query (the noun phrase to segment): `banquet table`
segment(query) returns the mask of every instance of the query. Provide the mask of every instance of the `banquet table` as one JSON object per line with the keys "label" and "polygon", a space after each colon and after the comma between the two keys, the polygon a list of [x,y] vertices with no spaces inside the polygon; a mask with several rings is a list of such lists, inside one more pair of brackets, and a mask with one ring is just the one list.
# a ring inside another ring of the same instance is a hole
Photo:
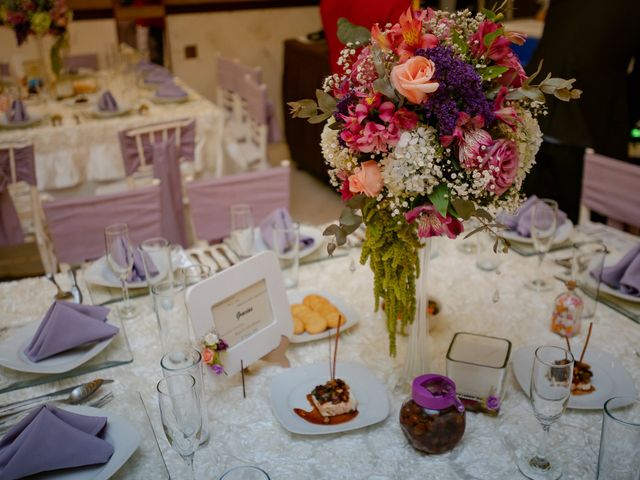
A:
{"label": "banquet table", "polygon": [[[222,143],[224,120],[221,109],[176,78],[176,81],[188,94],[188,101],[177,103],[155,103],[152,99],[154,90],[136,85],[119,76],[102,81],[114,94],[119,103],[131,107],[130,112],[120,116],[104,118],[93,115],[97,94],[89,95],[90,101],[85,104],[75,104],[73,98],[57,101],[27,102],[28,113],[43,116],[42,121],[28,128],[0,129],[0,144],[27,140],[35,144],[37,185],[39,190],[55,190],[80,186],[89,182],[109,182],[124,179],[125,172],[117,134],[122,130],[157,123],[188,118],[196,119],[196,138],[195,171],[207,169],[221,176],[223,167]],[[62,123],[54,126],[52,118],[59,115]],[[145,105],[146,109],[140,110],[140,105]]]}
{"label": "banquet table", "polygon": [[[288,433],[277,421],[270,406],[269,383],[284,368],[261,361],[251,366],[245,379],[247,397],[243,399],[240,375],[219,378],[205,371],[206,396],[211,440],[195,454],[196,478],[216,479],[229,467],[244,464],[258,465],[269,473],[272,479],[523,479],[516,466],[516,457],[522,449],[537,442],[541,430],[526,396],[508,371],[500,415],[496,417],[467,412],[465,435],[452,452],[430,456],[415,451],[405,439],[398,421],[399,410],[406,393],[397,388],[407,338],[398,338],[398,358],[389,358],[385,323],[381,313],[373,313],[372,276],[368,266],[358,265],[359,249],[353,247],[346,255],[301,266],[299,289],[321,289],[343,298],[360,316],[360,323],[342,333],[338,362],[358,362],[367,366],[388,388],[390,415],[378,424],[345,433],[311,436]],[[548,329],[553,300],[565,287],[558,281],[549,292],[535,292],[522,286],[532,274],[538,259],[509,252],[496,272],[484,272],[475,267],[475,257],[457,250],[458,241],[438,241],[438,252],[429,265],[429,291],[443,305],[431,333],[433,371],[445,374],[445,353],[455,332],[472,332],[510,339],[514,350],[525,345],[561,344],[560,339]],[[168,478],[150,430],[145,426],[138,391],[144,399],[171,478],[188,478],[185,464],[167,444],[159,418],[155,385],[161,377],[159,339],[149,296],[136,298],[140,316],[122,323],[134,357],[132,363],[77,378],[2,394],[0,404],[100,376],[113,379],[114,400],[104,407],[145,428],[140,448],[114,478]],[[566,479],[595,478],[599,447],[602,410],[568,410],[551,429],[551,447],[563,464]],[[602,304],[598,304],[591,344],[617,357],[639,386],[640,380],[640,325]],[[1,327],[39,319],[51,303],[53,288],[43,277],[0,284]],[[321,341],[290,345],[287,354],[293,366],[328,362],[328,343]],[[561,272],[561,268],[547,259],[543,268],[549,275]],[[623,249],[638,238],[618,237],[617,246]],[[57,275],[64,289],[70,286],[66,275]],[[566,257],[570,249],[552,253],[549,257]]]}

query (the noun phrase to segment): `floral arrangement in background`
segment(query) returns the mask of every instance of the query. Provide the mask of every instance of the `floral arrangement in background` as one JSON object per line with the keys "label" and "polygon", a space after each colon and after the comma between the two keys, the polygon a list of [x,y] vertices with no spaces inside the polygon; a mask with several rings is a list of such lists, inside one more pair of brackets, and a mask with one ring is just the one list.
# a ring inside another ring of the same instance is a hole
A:
{"label": "floral arrangement in background", "polygon": [[203,338],[202,342],[203,346],[202,351],[202,360],[215,374],[220,375],[224,373],[224,369],[221,357],[221,353],[227,350],[229,346],[223,339],[219,338],[215,332],[208,332]]}
{"label": "floral arrangement in background", "polygon": [[[545,93],[566,101],[579,98],[581,92],[573,87],[574,79],[547,78],[534,85],[535,74],[528,78],[510,45],[524,43],[525,36],[504,30],[501,13],[484,9],[474,16],[467,10],[452,13],[428,9],[405,12],[396,24],[376,25],[370,30],[350,24],[344,17],[338,21],[338,36],[345,46],[338,61],[344,73],[328,76],[316,99],[289,103],[293,116],[307,118],[310,123],[327,122],[321,136],[321,145],[332,183],[347,203],[338,224],[330,226],[324,233],[335,237],[329,246],[330,253],[364,222],[367,227],[360,263],[369,262],[374,274],[376,309],[383,300],[387,316],[391,355],[396,355],[396,334],[413,321],[415,306],[415,279],[419,273],[418,254],[422,239],[437,236],[455,238],[463,232],[462,220],[475,216],[481,223],[479,230],[495,231],[494,213],[500,207],[511,211],[519,206],[521,185],[533,164],[542,136],[535,117],[545,114]],[[495,249],[506,247],[497,236]]]}
{"label": "floral arrangement in background", "polygon": [[72,18],[72,12],[67,6],[65,0],[5,0],[0,6],[0,25],[5,25],[12,29],[15,33],[18,46],[22,45],[31,34],[40,37],[47,35],[51,35],[56,38],[50,53],[52,70],[58,75],[62,66],[60,51],[68,45],[67,27]]}

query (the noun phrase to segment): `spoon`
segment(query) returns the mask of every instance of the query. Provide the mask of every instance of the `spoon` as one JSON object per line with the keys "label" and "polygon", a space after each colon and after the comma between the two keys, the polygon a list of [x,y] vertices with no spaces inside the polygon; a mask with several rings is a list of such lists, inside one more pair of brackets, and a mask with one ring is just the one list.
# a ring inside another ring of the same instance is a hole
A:
{"label": "spoon", "polygon": [[78,285],[76,275],[76,269],[71,267],[70,272],[72,278],[72,282],[71,295],[72,293],[74,303],[78,304],[82,304],[83,300],[83,296],[81,291]]}
{"label": "spoon", "polygon": [[62,290],[56,281],[54,275],[51,273],[46,273],[46,278],[52,282],[56,287],[57,288],[57,292],[54,297],[57,300],[68,300],[73,298],[73,294],[71,292],[65,291]]}

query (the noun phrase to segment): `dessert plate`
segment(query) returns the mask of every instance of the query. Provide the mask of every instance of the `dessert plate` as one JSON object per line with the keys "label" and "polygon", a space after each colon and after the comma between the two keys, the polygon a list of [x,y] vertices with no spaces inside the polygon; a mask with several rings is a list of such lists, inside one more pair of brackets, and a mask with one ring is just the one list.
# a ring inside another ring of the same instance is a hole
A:
{"label": "dessert plate", "polygon": [[110,118],[122,116],[127,114],[131,111],[131,107],[126,104],[120,104],[118,110],[112,111],[102,111],[98,109],[97,105],[91,109],[91,113],[94,117],[99,118]]}
{"label": "dessert plate", "polygon": [[[603,282],[600,282],[600,293],[604,293],[614,297],[620,298],[620,299],[635,303],[640,303],[640,296],[634,296],[623,292],[610,286]],[[622,257],[619,255],[606,255],[604,262],[604,267],[609,267],[615,265]],[[589,274],[588,281],[588,285],[594,292],[598,286],[596,280]],[[590,266],[590,272],[596,266],[594,261],[594,265]]]}
{"label": "dessert plate", "polygon": [[0,365],[17,371],[33,373],[50,374],[63,373],[71,370],[85,363],[100,353],[116,338],[117,334],[107,339],[97,342],[90,343],[55,355],[37,362],[31,361],[24,352],[34,335],[41,321],[34,321],[16,330],[12,336],[0,342]]}
{"label": "dessert plate", "polygon": [[[581,395],[571,395],[568,404],[568,408],[579,409],[602,409],[607,399],[616,396],[622,396],[637,397],[638,393],[635,387],[634,380],[616,357],[591,345],[586,350],[584,361],[590,365],[593,372],[592,383],[597,390],[589,394]],[[517,350],[513,356],[513,372],[524,393],[529,396],[531,373],[536,346],[525,346]],[[581,352],[583,346],[577,345],[571,348],[575,352]]]}
{"label": "dessert plate", "polygon": [[[310,245],[303,248],[301,246],[299,254],[300,258],[304,258],[317,250],[324,244],[324,236],[322,235],[322,231],[314,227],[305,225],[300,225],[300,236],[307,236],[313,238],[313,243]],[[269,250],[268,246],[264,242],[259,228],[255,228],[254,249],[256,253]]]}
{"label": "dessert plate", "polygon": [[[569,238],[573,231],[573,224],[571,220],[567,219],[564,223],[557,228],[554,240],[553,245],[559,244],[569,239]],[[524,237],[518,234],[518,232],[514,230],[502,230],[502,235],[506,240],[533,245],[533,237]]]}
{"label": "dessert plate", "polygon": [[33,477],[42,480],[105,480],[113,476],[127,461],[131,457],[138,447],[141,439],[138,431],[127,419],[106,410],[84,406],[62,406],[62,408],[73,413],[85,415],[107,417],[107,424],[103,438],[114,447],[114,452],[108,462],[98,465],[66,469],[41,473]]}
{"label": "dessert plate", "polygon": [[[302,303],[303,299],[308,295],[312,294],[316,294],[324,297],[341,311],[345,318],[345,323],[340,327],[340,333],[354,326],[359,321],[359,317],[354,310],[350,308],[348,304],[341,298],[328,292],[321,290],[307,290],[305,291],[288,291],[287,294],[290,305]],[[304,343],[321,339],[328,337],[336,333],[336,328],[329,328],[323,332],[316,334],[311,334],[304,332],[301,334],[293,334],[289,341],[292,343]]]}
{"label": "dessert plate", "polygon": [[358,415],[350,421],[335,425],[321,425],[310,423],[298,416],[293,409],[300,408],[309,411],[311,407],[306,397],[317,385],[324,384],[330,379],[328,363],[313,364],[285,370],[271,380],[270,389],[270,398],[273,413],[284,428],[293,433],[308,435],[316,435],[329,434],[354,430],[373,425],[386,419],[389,413],[389,402],[386,387],[367,367],[358,363],[336,363],[336,377],[344,380],[349,386],[358,403]]}
{"label": "dessert plate", "polygon": [[157,104],[162,104],[183,103],[187,102],[192,99],[187,95],[176,97],[161,97],[154,95],[150,97],[150,100]]}

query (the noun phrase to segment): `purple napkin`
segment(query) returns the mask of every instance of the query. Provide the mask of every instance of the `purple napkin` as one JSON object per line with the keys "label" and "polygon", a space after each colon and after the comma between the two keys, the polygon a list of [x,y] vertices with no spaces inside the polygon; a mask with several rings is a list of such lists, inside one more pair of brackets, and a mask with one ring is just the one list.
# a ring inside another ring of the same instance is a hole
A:
{"label": "purple napkin", "polygon": [[109,312],[108,308],[98,306],[80,305],[62,301],[56,301],[50,307],[29,344],[24,351],[25,355],[33,362],[37,362],[62,352],[69,350],[87,343],[103,340],[111,337],[118,333],[119,328],[105,322]]}
{"label": "purple napkin", "polygon": [[10,108],[5,112],[8,122],[13,123],[18,123],[27,121],[29,118],[26,108],[22,100],[13,100]]}
{"label": "purple napkin", "polygon": [[157,84],[161,84],[171,80],[172,76],[169,71],[162,67],[158,67],[153,69],[148,70],[144,75],[144,80],[146,83]]}
{"label": "purple napkin", "polygon": [[99,464],[103,464],[110,459],[114,451],[113,446],[102,438],[108,418],[87,416],[69,412],[61,409],[52,404],[44,404],[35,408],[23,419],[14,426],[0,441],[0,478],[7,480],[18,479],[41,472]]}
{"label": "purple napkin", "polygon": [[113,112],[118,110],[118,105],[115,99],[110,91],[105,91],[101,96],[98,102],[98,108],[100,111]]}
{"label": "purple napkin", "polygon": [[[612,288],[620,290],[623,293],[634,296],[640,296],[640,243],[627,252],[619,262],[612,266],[603,268],[602,271],[601,280]],[[597,271],[595,270],[590,273],[595,278],[597,278]]]}
{"label": "purple napkin", "polygon": [[155,95],[156,97],[169,98],[183,98],[187,96],[187,93],[180,87],[173,82],[169,81],[164,83],[156,90]]}
{"label": "purple napkin", "polygon": [[[145,266],[144,263],[146,261],[149,273],[153,278],[160,272],[148,253],[134,248],[133,255],[134,258],[132,270],[127,280],[129,282],[140,282],[146,280]],[[144,255],[144,261],[142,260]]]}
{"label": "purple napkin", "polygon": [[[505,226],[509,230],[515,230],[521,237],[531,237],[531,228],[533,208],[538,200],[537,196],[533,195],[526,200],[515,214],[500,213],[497,217],[497,221]],[[556,217],[557,226],[564,224],[567,219],[567,215],[563,211],[558,210]],[[552,211],[550,207],[543,205],[543,214],[550,220],[552,215]]]}
{"label": "purple napkin", "polygon": [[[274,249],[273,234],[274,229],[285,229],[290,228],[292,224],[292,220],[288,211],[284,208],[279,208],[275,210],[264,219],[260,225],[260,231],[263,241],[270,249]],[[292,241],[290,238],[285,238],[287,234],[286,232],[279,232],[280,237],[278,243],[281,253],[288,249]],[[300,248],[303,248],[312,246],[314,242],[314,238],[307,236],[300,234]]]}

